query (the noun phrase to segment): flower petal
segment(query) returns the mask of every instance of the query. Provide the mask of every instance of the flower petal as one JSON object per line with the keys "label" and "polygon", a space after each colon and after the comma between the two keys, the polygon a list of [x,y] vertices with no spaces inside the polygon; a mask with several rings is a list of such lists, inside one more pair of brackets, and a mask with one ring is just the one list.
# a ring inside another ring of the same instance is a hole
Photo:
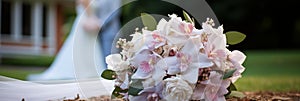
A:
{"label": "flower petal", "polygon": [[187,69],[184,73],[182,73],[181,77],[182,79],[187,81],[188,82],[192,84],[195,84],[197,82],[198,78],[198,71],[199,73],[198,68],[191,68]]}
{"label": "flower petal", "polygon": [[150,77],[151,76],[151,72],[144,72],[142,69],[138,68],[136,72],[132,75],[132,79],[146,79]]}
{"label": "flower petal", "polygon": [[165,69],[164,71],[163,68],[158,68],[156,67],[153,72],[152,75],[153,80],[155,81],[155,85],[159,85],[157,84],[160,83],[162,81],[163,77],[167,76],[166,75]]}
{"label": "flower petal", "polygon": [[174,75],[175,75],[181,72],[180,68],[177,67],[179,66],[170,66],[168,69],[168,70],[167,74]]}
{"label": "flower petal", "polygon": [[157,26],[157,30],[166,30],[164,29],[168,22],[164,19],[162,18],[159,22]]}
{"label": "flower petal", "polygon": [[169,32],[167,37],[165,38],[168,40],[169,44],[180,44],[178,45],[185,43],[186,41],[186,39],[187,41],[189,37],[188,36],[183,34],[183,33],[178,32],[178,31],[173,29],[173,31],[171,28],[170,32]]}
{"label": "flower petal", "polygon": [[200,100],[205,98],[204,93],[204,92],[206,85],[202,84],[197,84],[193,92],[193,94],[191,98],[191,100]]}
{"label": "flower petal", "polygon": [[235,50],[231,52],[229,56],[229,59],[233,61],[237,61],[240,65],[241,64],[245,61],[246,57],[243,53],[237,50]]}
{"label": "flower petal", "polygon": [[148,49],[144,49],[140,51],[133,56],[130,61],[130,64],[136,67],[139,67],[142,62],[145,61],[149,61],[150,57],[149,58],[150,52]]}
{"label": "flower petal", "polygon": [[108,64],[108,69],[116,70],[113,68],[117,68],[114,66],[118,66],[116,65],[122,61],[121,56],[120,54],[110,54],[112,55],[108,55],[105,59],[106,59],[106,63]]}

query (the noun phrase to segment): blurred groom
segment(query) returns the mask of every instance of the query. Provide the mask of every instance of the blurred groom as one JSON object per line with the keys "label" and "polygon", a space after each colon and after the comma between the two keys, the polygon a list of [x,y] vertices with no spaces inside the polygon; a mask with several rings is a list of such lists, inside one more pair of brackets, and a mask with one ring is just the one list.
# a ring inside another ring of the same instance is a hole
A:
{"label": "blurred groom", "polygon": [[103,56],[101,57],[106,66],[102,67],[100,67],[105,69],[107,66],[106,62],[105,61],[105,57],[111,54],[112,45],[114,38],[117,34],[120,28],[120,14],[121,0],[98,0],[99,7],[97,16],[100,18],[100,26],[101,26],[98,37],[101,45],[102,50],[102,54]]}

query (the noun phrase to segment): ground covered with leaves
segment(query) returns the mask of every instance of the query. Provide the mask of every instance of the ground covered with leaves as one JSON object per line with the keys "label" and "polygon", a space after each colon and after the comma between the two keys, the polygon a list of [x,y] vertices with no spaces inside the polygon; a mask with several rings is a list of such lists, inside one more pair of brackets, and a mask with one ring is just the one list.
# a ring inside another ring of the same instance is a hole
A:
{"label": "ground covered with leaves", "polygon": [[[245,96],[243,98],[231,97],[228,98],[227,101],[300,101],[300,92],[243,92]],[[73,99],[65,99],[62,101],[124,101],[126,100],[118,99],[110,99],[110,96],[105,95],[93,97],[86,99],[80,98],[80,96],[78,95]]]}
{"label": "ground covered with leaves", "polygon": [[244,92],[245,96],[246,97],[240,98],[230,97],[230,98],[226,100],[229,101],[300,101],[300,92]]}

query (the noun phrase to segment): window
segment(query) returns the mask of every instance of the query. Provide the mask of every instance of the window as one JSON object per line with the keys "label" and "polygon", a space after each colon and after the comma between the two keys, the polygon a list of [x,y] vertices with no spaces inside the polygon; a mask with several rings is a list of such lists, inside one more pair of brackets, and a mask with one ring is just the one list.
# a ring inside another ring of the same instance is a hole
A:
{"label": "window", "polygon": [[26,35],[27,36],[31,35],[31,5],[29,3],[23,2],[22,5],[22,33],[21,31],[22,35]]}
{"label": "window", "polygon": [[10,32],[11,26],[11,2],[7,1],[1,1],[1,34],[7,34],[7,35],[11,34],[11,30]]}
{"label": "window", "polygon": [[46,35],[47,31],[46,33],[47,23],[46,25],[47,21],[46,23],[47,17],[47,8],[45,4],[43,5],[42,14],[42,37],[46,38],[44,37],[48,36]]}

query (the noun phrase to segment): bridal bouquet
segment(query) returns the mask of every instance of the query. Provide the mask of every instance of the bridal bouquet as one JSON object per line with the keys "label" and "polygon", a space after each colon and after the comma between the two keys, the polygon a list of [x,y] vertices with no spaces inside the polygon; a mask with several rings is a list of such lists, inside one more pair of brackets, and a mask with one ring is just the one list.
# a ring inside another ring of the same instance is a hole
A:
{"label": "bridal bouquet", "polygon": [[241,75],[244,70],[242,64],[246,57],[242,52],[235,50],[233,51],[227,50],[228,44],[236,44],[242,41],[245,37],[245,35],[241,33],[233,31],[223,34],[223,27],[221,26],[214,28],[214,23],[212,19],[207,19],[207,21],[202,24],[202,29],[198,29],[194,27],[194,21],[185,13],[186,20],[183,20],[175,14],[169,15],[170,20],[161,19],[154,30],[148,30],[144,28],[140,31],[136,30],[130,41],[123,39],[118,39],[116,48],[122,48],[122,51],[118,54],[112,54],[106,57],[106,62],[108,65],[108,69],[103,72],[101,76],[106,79],[115,80],[115,88],[111,95],[114,97],[129,99],[131,101],[143,101],[147,100],[152,101],[158,101],[162,100],[171,101],[208,100],[217,100],[215,101],[225,100],[225,95],[236,89],[233,84]]}

